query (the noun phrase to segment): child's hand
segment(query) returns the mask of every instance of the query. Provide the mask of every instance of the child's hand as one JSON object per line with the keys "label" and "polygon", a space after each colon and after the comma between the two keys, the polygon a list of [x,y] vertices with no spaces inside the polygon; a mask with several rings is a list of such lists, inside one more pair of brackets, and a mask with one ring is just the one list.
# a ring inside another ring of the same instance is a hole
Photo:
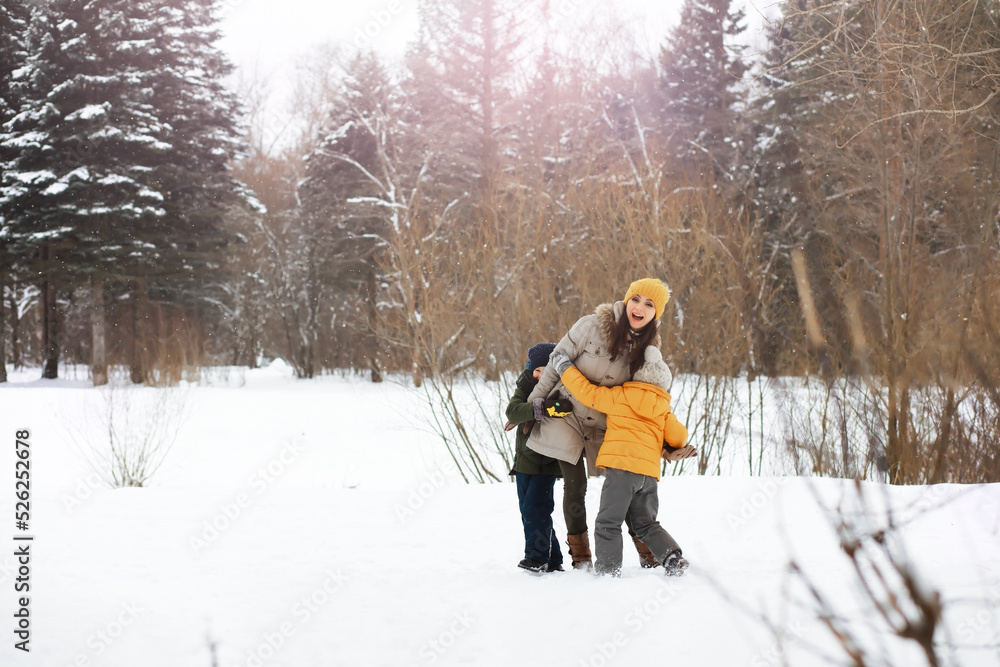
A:
{"label": "child's hand", "polygon": [[686,445],[680,448],[675,448],[665,445],[663,448],[661,455],[663,459],[670,461],[676,461],[695,456],[697,455],[696,449],[690,445]]}
{"label": "child's hand", "polygon": [[571,413],[573,409],[572,403],[567,399],[557,394],[556,396],[546,399],[540,397],[533,399],[533,403],[535,420],[541,422],[553,417],[564,417]]}
{"label": "child's hand", "polygon": [[570,400],[559,396],[546,399],[543,403],[543,407],[547,415],[551,417],[564,417],[570,414],[573,410],[573,406]]}

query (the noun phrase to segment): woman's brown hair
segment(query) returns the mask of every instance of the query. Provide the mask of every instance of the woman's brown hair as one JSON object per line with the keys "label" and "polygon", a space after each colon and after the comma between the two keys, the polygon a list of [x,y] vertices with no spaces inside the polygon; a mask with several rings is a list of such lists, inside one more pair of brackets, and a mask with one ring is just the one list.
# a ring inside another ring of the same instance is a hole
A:
{"label": "woman's brown hair", "polygon": [[[613,361],[626,352],[629,352],[629,364],[630,374],[634,374],[644,363],[644,351],[647,346],[653,344],[658,332],[658,320],[654,319],[634,335],[626,315],[623,310],[622,316],[617,320],[613,335],[613,339],[610,343],[611,360]],[[631,341],[632,345],[630,351],[628,346]]]}

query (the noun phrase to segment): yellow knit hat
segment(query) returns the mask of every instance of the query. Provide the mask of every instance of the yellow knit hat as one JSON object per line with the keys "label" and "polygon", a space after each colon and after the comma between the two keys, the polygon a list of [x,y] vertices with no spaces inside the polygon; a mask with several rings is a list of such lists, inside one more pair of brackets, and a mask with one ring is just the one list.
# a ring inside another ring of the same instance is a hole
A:
{"label": "yellow knit hat", "polygon": [[650,278],[645,278],[632,282],[625,295],[624,300],[626,303],[634,295],[639,294],[648,297],[653,301],[656,311],[656,319],[660,318],[670,297],[670,292],[668,286],[659,280]]}

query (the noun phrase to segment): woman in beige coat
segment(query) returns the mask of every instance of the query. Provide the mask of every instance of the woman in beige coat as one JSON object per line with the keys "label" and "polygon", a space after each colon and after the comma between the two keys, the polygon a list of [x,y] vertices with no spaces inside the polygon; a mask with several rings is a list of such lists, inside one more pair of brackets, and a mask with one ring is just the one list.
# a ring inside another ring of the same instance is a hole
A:
{"label": "woman in beige coat", "polygon": [[[582,317],[558,343],[554,351],[562,351],[589,381],[602,386],[619,386],[632,379],[632,374],[643,364],[645,348],[649,345],[659,347],[658,322],[669,298],[668,287],[658,280],[646,278],[632,282],[622,301],[599,305],[593,314]],[[574,410],[561,419],[542,419],[532,430],[527,445],[532,450],[558,460],[564,479],[563,507],[573,568],[588,568],[592,566],[585,502],[588,469],[591,476],[599,475],[595,462],[607,428],[606,415],[582,404],[570,397]],[[547,368],[527,400],[538,407],[545,398],[559,394],[569,396],[553,367]],[[644,567],[655,567],[656,560],[629,527]]]}

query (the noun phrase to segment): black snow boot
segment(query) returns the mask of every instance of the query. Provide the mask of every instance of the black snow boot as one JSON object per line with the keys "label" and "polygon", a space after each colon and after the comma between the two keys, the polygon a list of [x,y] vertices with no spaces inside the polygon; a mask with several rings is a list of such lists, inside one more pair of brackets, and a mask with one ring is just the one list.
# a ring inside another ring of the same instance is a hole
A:
{"label": "black snow boot", "polygon": [[669,553],[663,563],[665,576],[682,576],[689,566],[689,562],[681,556],[681,552],[679,550]]}
{"label": "black snow boot", "polygon": [[544,573],[548,571],[548,564],[528,558],[524,558],[518,563],[518,567],[533,573],[538,574]]}

